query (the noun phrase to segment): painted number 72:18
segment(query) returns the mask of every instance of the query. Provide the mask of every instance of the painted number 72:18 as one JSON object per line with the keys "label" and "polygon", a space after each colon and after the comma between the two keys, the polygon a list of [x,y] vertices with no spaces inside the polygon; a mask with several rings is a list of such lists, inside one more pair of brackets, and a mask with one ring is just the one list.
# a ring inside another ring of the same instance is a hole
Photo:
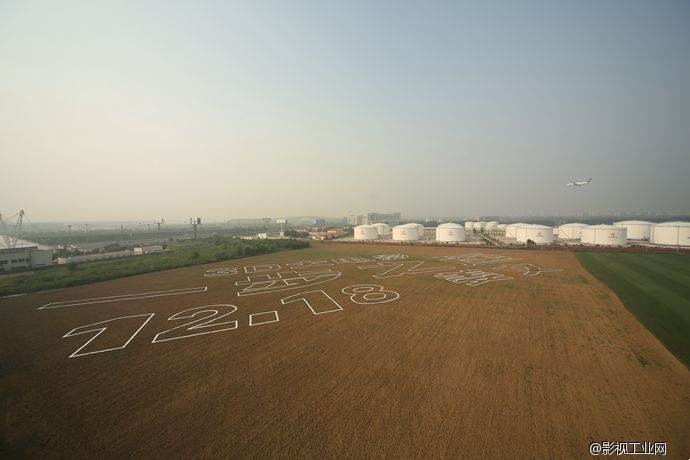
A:
{"label": "painted number 72:18", "polygon": [[[62,337],[66,338],[90,333],[94,334],[69,357],[70,358],[111,351],[125,348],[156,314],[154,313],[118,317],[74,328]],[[237,307],[230,304],[216,304],[190,308],[174,314],[167,321],[187,321],[179,325],[157,333],[151,343],[157,343],[236,329],[238,328],[238,321],[224,319],[237,311]],[[399,294],[375,284],[360,284],[343,288],[342,293],[349,297],[350,302],[362,305],[367,305],[391,302],[399,298]],[[281,299],[281,304],[304,303],[316,315],[336,312],[344,309],[322,289],[294,294]],[[278,312],[274,310],[250,315],[250,325],[256,325],[279,321]],[[265,321],[258,318],[270,315],[271,319]],[[117,344],[107,347],[104,343]]]}

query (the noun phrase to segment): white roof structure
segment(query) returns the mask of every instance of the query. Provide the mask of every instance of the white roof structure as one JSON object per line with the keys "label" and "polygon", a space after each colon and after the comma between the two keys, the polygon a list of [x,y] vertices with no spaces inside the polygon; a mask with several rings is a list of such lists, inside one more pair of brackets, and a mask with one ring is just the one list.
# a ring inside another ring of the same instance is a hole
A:
{"label": "white roof structure", "polygon": [[[25,240],[21,239],[17,239],[15,247],[17,249],[35,247],[39,249],[44,250],[50,249],[49,247],[37,244],[30,241]],[[3,238],[0,237],[0,249],[8,249]]]}

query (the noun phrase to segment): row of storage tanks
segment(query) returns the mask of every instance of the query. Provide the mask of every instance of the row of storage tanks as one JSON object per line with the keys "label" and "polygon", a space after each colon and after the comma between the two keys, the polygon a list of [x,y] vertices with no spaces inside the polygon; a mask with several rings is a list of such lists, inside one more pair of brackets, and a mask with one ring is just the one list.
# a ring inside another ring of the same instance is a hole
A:
{"label": "row of storage tanks", "polygon": [[[355,240],[375,240],[391,234],[394,241],[416,241],[422,239],[425,234],[425,228],[422,224],[414,223],[403,224],[391,228],[390,226],[384,223],[355,226],[354,233]],[[443,242],[462,242],[466,241],[466,235],[465,228],[461,225],[453,223],[445,223],[436,227],[436,240]]]}
{"label": "row of storage tanks", "polygon": [[[564,224],[558,227],[558,238],[562,240],[580,240],[583,244],[606,245],[614,246],[627,244],[628,240],[648,241],[653,244],[680,246],[690,246],[690,222],[675,222],[655,223],[644,221],[620,221],[610,225],[590,225],[579,223],[572,223]],[[521,223],[507,225],[505,237],[514,238],[520,242],[526,243],[528,239],[538,244],[548,244],[553,242],[554,236],[554,228],[546,226]]]}
{"label": "row of storage tanks", "polygon": [[[623,221],[608,225],[588,225],[580,223],[570,223],[561,225],[557,229],[558,238],[562,240],[579,240],[584,244],[605,245],[626,245],[628,240],[639,240],[661,245],[690,246],[690,222],[667,222],[658,224],[645,221]],[[456,223],[445,223],[436,227],[436,242],[466,242],[466,232],[474,230],[505,230],[505,236],[524,243],[531,240],[538,244],[551,244],[554,239],[554,228],[542,225],[519,223],[507,225],[496,222],[466,222],[464,226]],[[423,225],[416,223],[403,224],[392,228],[386,223],[355,226],[354,239],[359,240],[375,240],[392,234],[392,239],[396,241],[415,241],[424,238],[425,229]]]}

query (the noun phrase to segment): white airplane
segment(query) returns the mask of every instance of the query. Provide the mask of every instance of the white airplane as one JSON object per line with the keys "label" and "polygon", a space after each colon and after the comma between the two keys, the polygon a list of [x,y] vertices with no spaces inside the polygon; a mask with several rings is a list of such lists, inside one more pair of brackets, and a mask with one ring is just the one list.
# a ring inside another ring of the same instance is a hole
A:
{"label": "white airplane", "polygon": [[577,187],[589,184],[591,182],[592,178],[590,178],[586,181],[575,181],[567,183],[566,186],[575,186]]}

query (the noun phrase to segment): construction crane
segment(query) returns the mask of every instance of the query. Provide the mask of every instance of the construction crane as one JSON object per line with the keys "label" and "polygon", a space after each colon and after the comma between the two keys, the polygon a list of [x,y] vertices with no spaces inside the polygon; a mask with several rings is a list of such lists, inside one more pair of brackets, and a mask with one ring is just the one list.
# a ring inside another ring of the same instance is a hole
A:
{"label": "construction crane", "polygon": [[11,220],[17,217],[14,230],[14,234],[10,233],[7,228],[5,222],[2,217],[2,214],[0,214],[0,226],[2,230],[2,234],[5,244],[6,248],[11,249],[15,248],[18,240],[21,239],[21,235],[23,220],[25,213],[23,209],[20,212],[10,217]]}

